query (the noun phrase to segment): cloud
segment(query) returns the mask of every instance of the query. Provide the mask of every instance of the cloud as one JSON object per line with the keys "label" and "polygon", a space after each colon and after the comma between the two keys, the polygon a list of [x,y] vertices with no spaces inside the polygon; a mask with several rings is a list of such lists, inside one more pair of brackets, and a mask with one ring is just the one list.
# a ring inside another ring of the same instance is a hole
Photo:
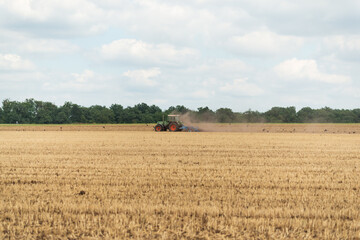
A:
{"label": "cloud", "polygon": [[0,2],[0,25],[5,26],[10,29],[26,32],[32,35],[51,35],[60,37],[69,36],[75,36],[91,34],[102,32],[106,27],[103,19],[106,19],[106,15],[103,10],[99,8],[92,2],[85,0],[79,0],[75,1],[69,0],[55,0],[45,2],[41,0],[35,0],[31,1],[25,0],[5,0]]}
{"label": "cloud", "polygon": [[202,87],[217,88],[221,85],[221,81],[230,81],[236,78],[241,78],[242,76],[252,74],[254,70],[254,67],[238,59],[230,58],[229,59],[217,58],[213,59],[209,58],[200,62],[181,71],[179,75],[186,76],[186,79],[190,79],[191,84],[195,84],[197,82],[202,84]]}
{"label": "cloud", "polygon": [[[349,99],[345,107],[357,102],[350,98],[356,95],[356,90],[360,88],[360,83],[354,80],[360,73],[357,65],[360,58],[360,31],[355,23],[360,20],[359,3],[353,0],[335,1],[320,0],[316,1],[260,0],[228,1],[202,0],[187,1],[139,0],[76,0],[1,0],[0,5],[0,66],[1,96],[38,97],[38,98],[63,96],[62,101],[70,100],[85,104],[110,104],[117,101],[122,104],[134,104],[140,101],[153,102],[158,101],[164,107],[180,104],[195,108],[200,104],[212,106],[263,110],[274,105],[290,105],[296,103],[296,98],[324,104],[331,99]],[[340,87],[354,90],[352,95],[339,91]],[[317,101],[319,96],[325,96],[321,102]],[[348,83],[330,85],[325,83]]]}
{"label": "cloud", "polygon": [[59,92],[58,91],[81,92],[92,92],[102,90],[109,87],[104,83],[107,78],[96,73],[91,70],[86,69],[81,73],[71,73],[70,76],[66,74],[57,78],[57,81],[53,81],[50,78],[50,73],[47,77],[47,81],[43,81],[43,90]]}
{"label": "cloud", "polygon": [[228,75],[241,74],[245,72],[253,71],[253,67],[246,63],[238,59],[234,58],[230,58],[226,59],[222,58],[217,58],[213,59],[209,58],[204,61],[200,62],[200,64],[195,65],[188,68],[187,70],[191,72],[199,72],[204,73],[208,72],[212,74],[220,73],[222,77],[224,74]]}
{"label": "cloud", "polygon": [[338,35],[334,36],[330,36],[323,38],[322,45],[322,49],[325,53],[329,53],[334,54],[340,58],[347,60],[356,60],[356,61],[360,60],[360,35]]}
{"label": "cloud", "polygon": [[[175,44],[198,45],[200,40],[202,45],[209,45],[215,42],[220,43],[218,36],[228,36],[237,32],[239,27],[236,23],[245,21],[250,25],[249,15],[240,7],[234,9],[233,6],[209,1],[204,2],[186,1],[173,1],[169,2],[156,0],[142,0],[138,1],[123,1],[120,5],[112,4],[114,11],[115,24],[120,27],[126,29],[136,36],[149,39],[153,42],[163,42],[165,38],[170,43]],[[245,25],[240,25],[242,29]]]}
{"label": "cloud", "polygon": [[52,54],[56,54],[73,53],[79,50],[79,47],[66,41],[62,40],[46,39],[28,39],[18,46],[14,46],[18,49],[23,52],[32,53]]}
{"label": "cloud", "polygon": [[85,83],[92,79],[95,75],[93,71],[89,70],[85,70],[84,72],[80,74],[74,73],[72,75],[74,78],[74,82],[81,83]]}
{"label": "cloud", "polygon": [[340,35],[336,36],[324,37],[324,43],[327,47],[332,48],[334,47],[340,50],[357,51],[359,51],[360,49],[360,36],[356,35],[357,36],[348,36]]}
{"label": "cloud", "polygon": [[226,83],[224,86],[220,87],[220,91],[224,92],[225,93],[229,93],[233,95],[240,96],[256,96],[261,95],[264,91],[259,87],[256,84],[250,83],[249,84],[247,79],[241,78],[243,79],[235,79],[230,83]]}
{"label": "cloud", "polygon": [[156,68],[153,68],[149,69],[142,69],[138,70],[128,71],[123,74],[123,76],[128,77],[131,81],[132,84],[140,86],[150,87],[158,85],[158,82],[153,79],[161,74],[161,73],[160,69]]}
{"label": "cloud", "polygon": [[269,28],[275,30],[276,32],[284,34],[308,36],[322,36],[343,33],[353,34],[360,32],[358,27],[353,23],[359,21],[359,16],[360,2],[352,0],[336,1],[319,0],[315,1],[309,0],[296,1],[280,0],[246,0],[239,3],[244,10],[250,13],[257,21],[262,23]]}
{"label": "cloud", "polygon": [[211,97],[215,96],[215,91],[211,90],[202,89],[195,91],[191,93],[191,96],[194,98],[207,99]]}
{"label": "cloud", "polygon": [[11,71],[26,71],[34,69],[35,67],[33,63],[31,61],[22,59],[21,56],[14,54],[0,54],[0,70]]}
{"label": "cloud", "polygon": [[101,47],[100,53],[102,57],[106,60],[120,61],[127,62],[131,61],[131,62],[155,65],[177,65],[186,63],[188,61],[192,61],[193,59],[198,57],[198,53],[196,50],[188,48],[178,48],[172,45],[168,44],[151,44],[140,40],[130,39],[121,39],[111,42],[110,44],[106,44]]}
{"label": "cloud", "polygon": [[249,33],[242,36],[237,36],[233,37],[229,40],[228,45],[232,51],[235,51],[239,53],[243,53],[253,55],[258,55],[262,56],[267,55],[291,53],[299,48],[303,45],[304,41],[303,39],[299,37],[279,35],[275,33],[268,31],[258,31]]}
{"label": "cloud", "polygon": [[318,68],[317,62],[314,60],[299,60],[295,58],[285,61],[274,67],[275,73],[280,77],[284,79],[295,80],[300,80],[302,79],[322,82],[329,83],[339,84],[340,83],[350,82],[351,78],[348,76],[332,74],[322,73]]}

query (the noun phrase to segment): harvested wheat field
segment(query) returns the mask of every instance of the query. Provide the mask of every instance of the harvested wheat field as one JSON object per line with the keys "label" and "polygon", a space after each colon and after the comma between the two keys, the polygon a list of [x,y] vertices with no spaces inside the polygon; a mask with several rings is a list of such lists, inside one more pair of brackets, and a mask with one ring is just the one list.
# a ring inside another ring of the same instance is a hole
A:
{"label": "harvested wheat field", "polygon": [[360,238],[360,135],[356,134],[280,133],[243,133],[219,132],[179,133],[140,131],[2,131],[0,135],[0,239],[184,239],[339,239]]}
{"label": "harvested wheat field", "polygon": [[[191,123],[186,123],[186,125],[197,127],[200,131],[211,132],[249,132],[253,133],[257,132],[262,133],[313,133],[336,134],[360,134],[360,124],[343,124],[321,123],[307,124],[303,123],[299,124],[280,124],[258,123]],[[0,132],[3,131],[154,131],[155,124],[51,124],[47,125],[25,124],[26,125],[18,124],[0,124]]]}

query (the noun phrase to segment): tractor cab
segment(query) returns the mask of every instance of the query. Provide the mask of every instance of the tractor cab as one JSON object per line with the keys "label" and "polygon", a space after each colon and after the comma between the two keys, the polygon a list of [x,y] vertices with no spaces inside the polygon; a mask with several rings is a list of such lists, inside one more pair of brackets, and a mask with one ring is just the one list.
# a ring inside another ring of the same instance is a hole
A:
{"label": "tractor cab", "polygon": [[176,122],[180,122],[180,115],[168,115],[168,121]]}

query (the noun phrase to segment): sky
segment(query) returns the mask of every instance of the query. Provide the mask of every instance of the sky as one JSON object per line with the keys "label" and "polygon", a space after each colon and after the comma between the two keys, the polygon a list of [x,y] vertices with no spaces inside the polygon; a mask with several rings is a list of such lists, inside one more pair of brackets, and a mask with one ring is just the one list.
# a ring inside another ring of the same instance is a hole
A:
{"label": "sky", "polygon": [[0,100],[8,99],[22,101],[28,98],[55,103],[60,106],[68,101],[84,106],[120,104],[125,107],[144,102],[150,105],[154,104],[166,110],[169,106],[182,105],[194,110],[206,106],[214,110],[225,106],[239,112],[250,110],[266,111],[275,106],[283,107],[294,106],[299,110],[304,107],[320,108],[324,107],[352,109],[359,108],[360,92],[360,1],[352,0],[335,1],[329,0],[304,0],[300,1],[278,0],[180,0],[165,1],[155,0],[0,0]]}

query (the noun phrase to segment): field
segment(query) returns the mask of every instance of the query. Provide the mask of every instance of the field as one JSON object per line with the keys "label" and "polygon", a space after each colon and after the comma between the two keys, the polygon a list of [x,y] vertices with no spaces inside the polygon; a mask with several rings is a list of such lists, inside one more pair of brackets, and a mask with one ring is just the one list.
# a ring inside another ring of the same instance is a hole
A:
{"label": "field", "polygon": [[[248,123],[250,124],[242,123],[229,124],[209,123],[189,123],[189,125],[194,126],[203,131],[210,132],[244,132],[257,133],[255,132],[264,133],[312,133],[341,134],[360,134],[360,124],[278,124],[256,123]],[[95,124],[91,125],[85,124],[61,125],[51,124],[47,125],[21,124],[0,124],[0,132],[3,131],[154,131],[154,124]]]}
{"label": "field", "polygon": [[[359,125],[313,125],[313,130],[300,132],[300,128],[311,129],[311,126],[281,125],[259,125],[256,131],[182,133],[152,132],[150,126],[142,125],[146,130],[139,130],[140,124],[135,127],[136,131],[113,129],[107,125],[86,126],[89,129],[80,129],[75,126],[55,126],[52,130],[43,126],[1,126],[0,133],[0,239],[155,239],[314,239],[349,239],[360,238],[360,134]],[[280,133],[268,129],[287,129]]]}

